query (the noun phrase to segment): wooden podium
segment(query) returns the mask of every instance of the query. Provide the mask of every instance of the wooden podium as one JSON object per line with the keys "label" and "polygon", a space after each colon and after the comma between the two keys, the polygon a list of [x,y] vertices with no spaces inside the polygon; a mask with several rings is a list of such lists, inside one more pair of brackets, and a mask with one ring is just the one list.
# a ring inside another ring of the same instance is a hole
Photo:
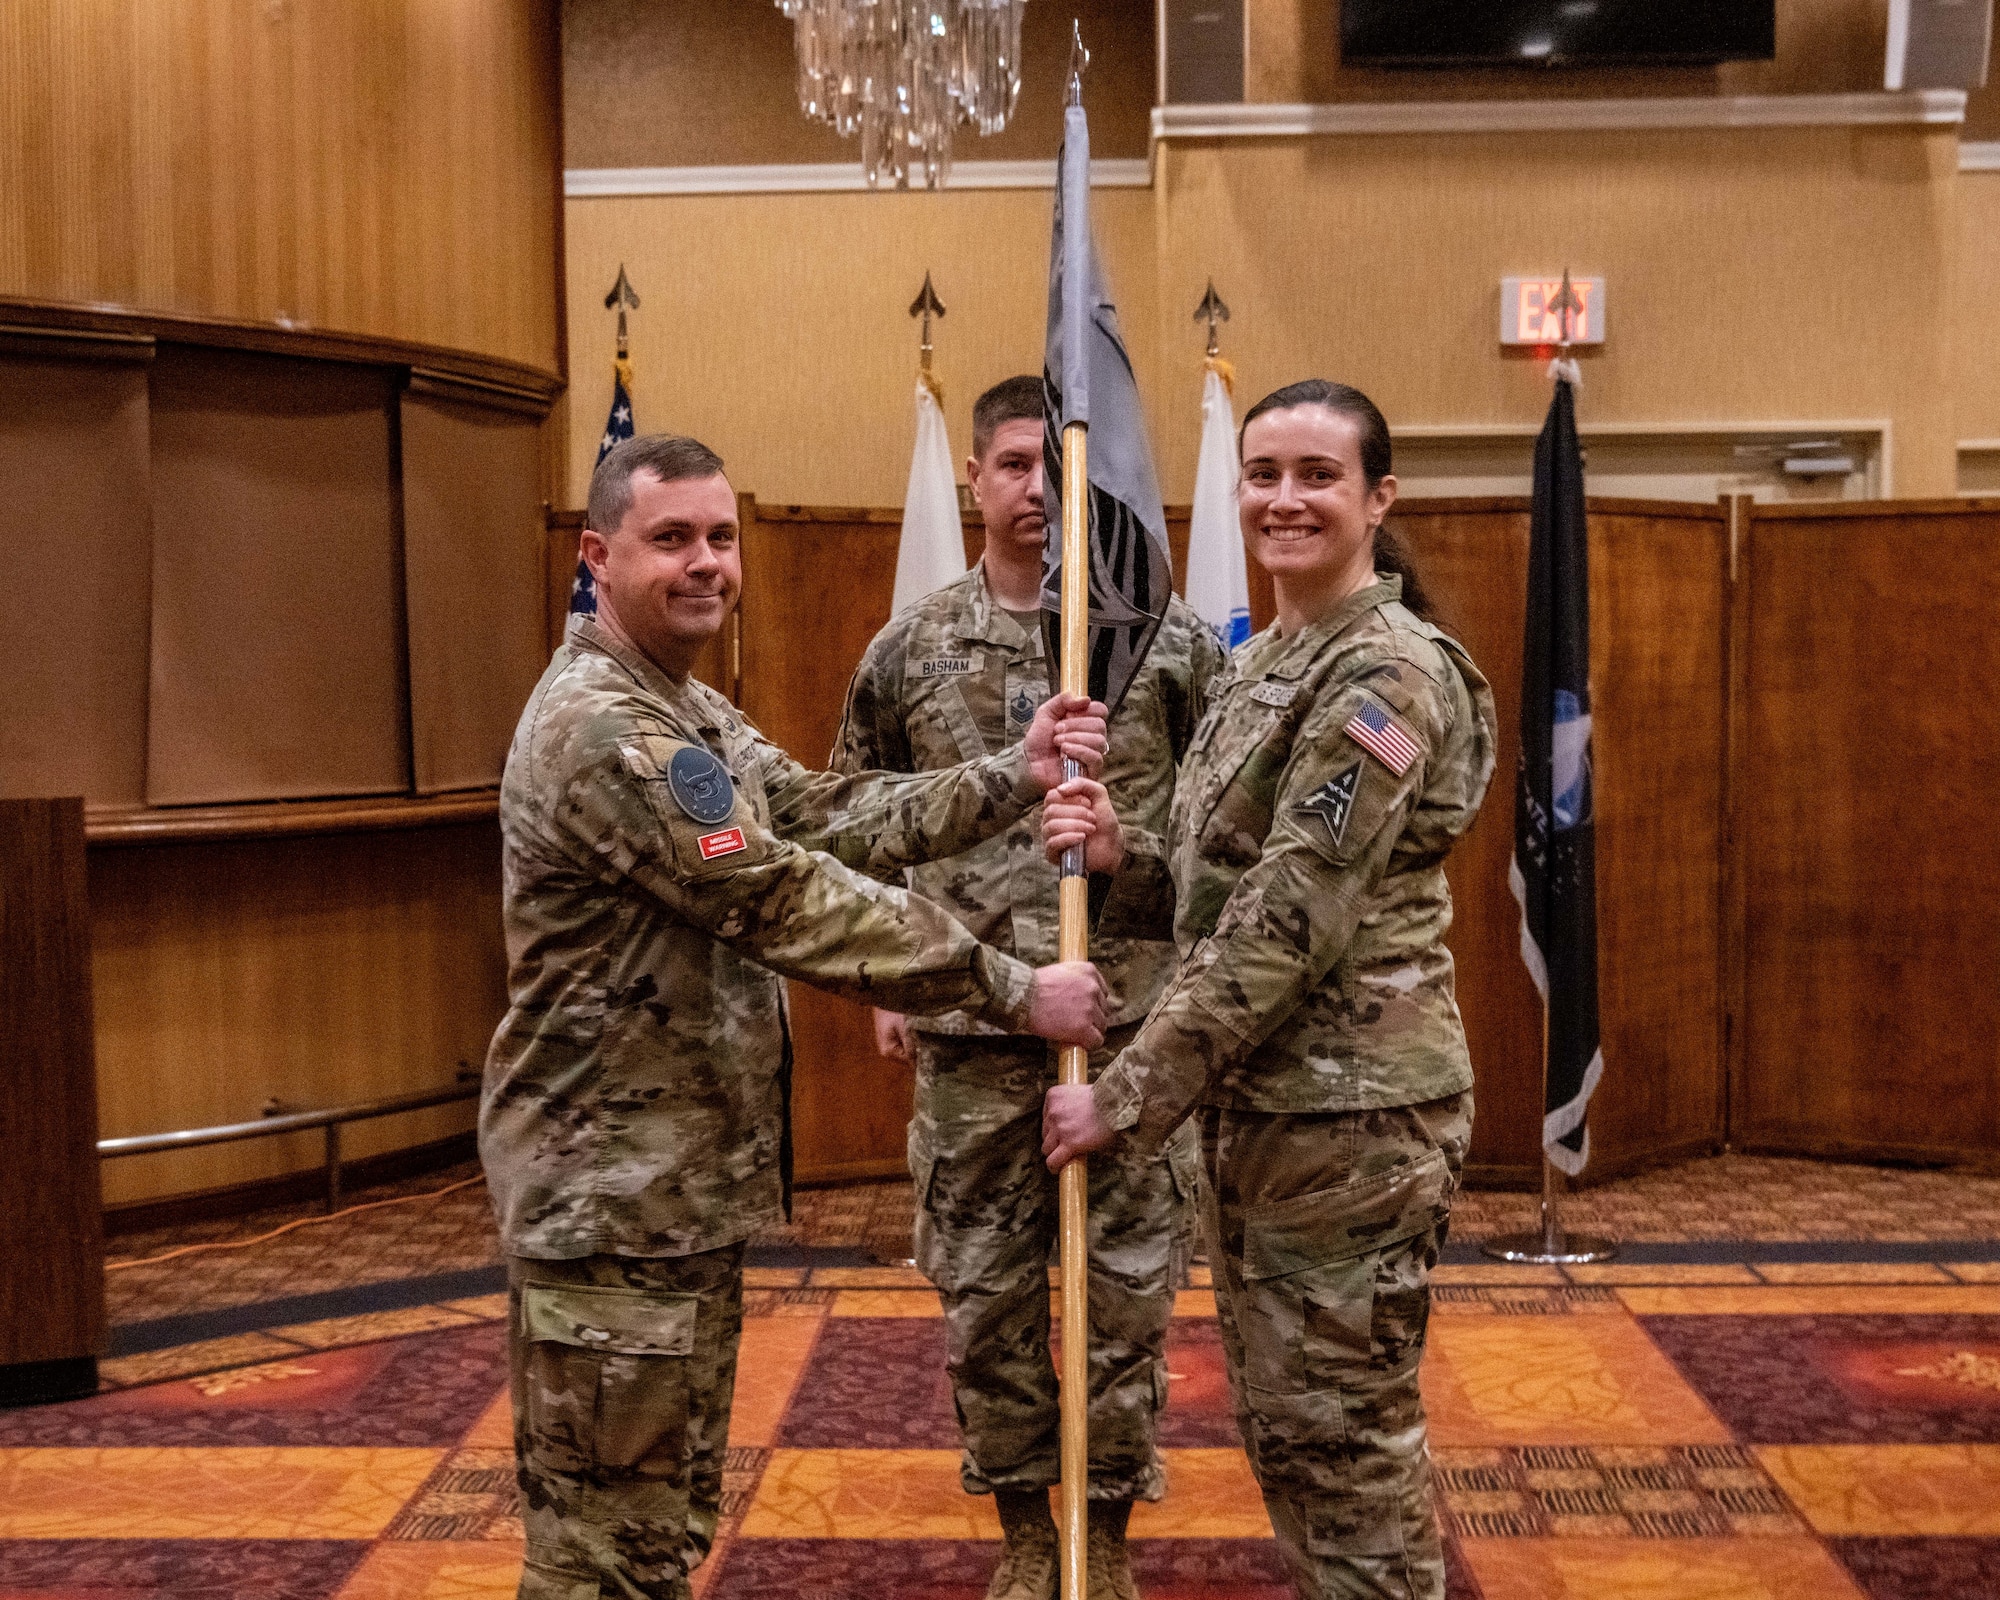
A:
{"label": "wooden podium", "polygon": [[93,1393],[106,1334],[86,862],[82,800],[72,799],[0,800],[0,1406],[40,1403]]}

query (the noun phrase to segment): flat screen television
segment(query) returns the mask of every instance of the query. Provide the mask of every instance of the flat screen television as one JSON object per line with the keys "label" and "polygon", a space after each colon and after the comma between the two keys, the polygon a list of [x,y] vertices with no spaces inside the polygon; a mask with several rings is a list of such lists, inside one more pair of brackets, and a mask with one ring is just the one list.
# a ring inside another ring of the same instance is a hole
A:
{"label": "flat screen television", "polygon": [[1774,57],[1776,0],[1340,0],[1342,61],[1352,64],[1430,66],[1699,64]]}

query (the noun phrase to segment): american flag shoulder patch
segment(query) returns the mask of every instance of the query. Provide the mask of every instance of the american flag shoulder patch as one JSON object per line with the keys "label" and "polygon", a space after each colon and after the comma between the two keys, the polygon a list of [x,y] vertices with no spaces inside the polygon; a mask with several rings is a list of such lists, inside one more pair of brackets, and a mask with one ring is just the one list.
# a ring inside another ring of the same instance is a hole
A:
{"label": "american flag shoulder patch", "polygon": [[1421,753],[1420,745],[1399,721],[1371,702],[1364,704],[1358,713],[1345,725],[1344,732],[1400,778]]}

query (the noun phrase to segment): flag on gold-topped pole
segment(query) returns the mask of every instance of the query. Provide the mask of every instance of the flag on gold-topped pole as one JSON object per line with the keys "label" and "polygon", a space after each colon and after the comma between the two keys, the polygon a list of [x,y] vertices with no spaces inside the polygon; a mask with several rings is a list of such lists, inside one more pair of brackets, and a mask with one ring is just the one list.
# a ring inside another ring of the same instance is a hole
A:
{"label": "flag on gold-topped pole", "polygon": [[916,426],[912,460],[904,504],[892,603],[892,614],[959,578],[967,571],[955,472],[941,402],[941,389],[932,371],[931,322],[946,315],[927,271],[922,290],[910,309],[910,316],[922,318],[919,374],[915,392]]}

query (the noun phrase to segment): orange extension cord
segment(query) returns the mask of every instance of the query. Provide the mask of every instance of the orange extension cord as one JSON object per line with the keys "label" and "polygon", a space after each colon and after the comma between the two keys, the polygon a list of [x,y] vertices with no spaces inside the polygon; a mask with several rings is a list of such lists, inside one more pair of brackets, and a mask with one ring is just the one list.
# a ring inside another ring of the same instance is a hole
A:
{"label": "orange extension cord", "polygon": [[305,1226],[328,1223],[366,1211],[420,1201],[438,1199],[484,1181],[482,1175],[462,1180],[439,1190],[355,1205],[325,1216],[311,1216],[295,1220],[269,1232],[246,1240],[203,1243],[180,1247],[153,1257],[110,1262],[104,1267],[107,1272],[158,1264],[198,1252],[241,1249],[267,1242]]}

